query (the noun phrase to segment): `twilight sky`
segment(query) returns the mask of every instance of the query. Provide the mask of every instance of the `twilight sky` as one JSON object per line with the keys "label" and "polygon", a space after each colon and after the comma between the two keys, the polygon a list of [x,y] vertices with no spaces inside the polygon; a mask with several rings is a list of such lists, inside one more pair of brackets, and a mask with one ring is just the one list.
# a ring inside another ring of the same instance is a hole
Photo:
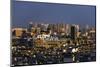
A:
{"label": "twilight sky", "polygon": [[95,17],[95,13],[96,11],[95,6],[86,6],[78,5],[60,4],[53,4],[47,3],[33,2],[17,1],[13,1],[12,4],[12,27],[26,27],[30,21],[33,21],[33,23],[59,23],[74,24],[78,24],[82,26],[87,25],[87,24],[91,26],[95,26],[96,21]]}

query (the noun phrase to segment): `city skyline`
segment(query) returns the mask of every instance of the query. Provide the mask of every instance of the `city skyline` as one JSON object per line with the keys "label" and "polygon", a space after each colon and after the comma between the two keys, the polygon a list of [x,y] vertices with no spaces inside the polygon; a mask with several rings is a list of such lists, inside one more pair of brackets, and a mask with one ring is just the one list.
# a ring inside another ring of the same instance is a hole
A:
{"label": "city skyline", "polygon": [[11,36],[11,66],[23,66],[36,65],[55,64],[70,63],[89,62],[95,62],[96,60],[96,19],[95,13],[96,11],[96,7],[92,5],[93,6],[85,5],[77,5],[65,4],[50,3],[34,2],[33,2],[13,1],[12,6],[12,23]]}
{"label": "city skyline", "polygon": [[77,24],[81,26],[90,25],[88,26],[93,26],[95,27],[96,20],[95,17],[95,6],[87,6],[77,5],[65,4],[67,5],[63,4],[55,4],[45,3],[35,2],[31,2],[13,1],[13,2],[12,6],[13,5],[12,9],[13,7],[12,12],[13,10],[12,17],[12,27],[27,27],[27,26],[31,20],[34,23],[45,23],[49,24],[56,23],[73,24]]}

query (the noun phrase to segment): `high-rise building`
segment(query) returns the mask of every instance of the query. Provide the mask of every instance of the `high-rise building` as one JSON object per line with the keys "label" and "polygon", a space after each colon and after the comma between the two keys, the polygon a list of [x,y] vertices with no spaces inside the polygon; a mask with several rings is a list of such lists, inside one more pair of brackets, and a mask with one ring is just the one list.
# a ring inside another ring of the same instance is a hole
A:
{"label": "high-rise building", "polygon": [[66,26],[65,31],[66,35],[70,35],[71,29],[69,24],[66,24]]}
{"label": "high-rise building", "polygon": [[55,30],[55,25],[53,24],[49,24],[48,26],[48,30],[49,30],[51,34],[53,34]]}
{"label": "high-rise building", "polygon": [[77,36],[78,38],[79,29],[79,25],[72,25],[71,28],[71,37],[74,41],[76,38]]}
{"label": "high-rise building", "polygon": [[75,25],[76,31],[76,37],[79,37],[80,32],[78,31],[80,30],[79,25]]}
{"label": "high-rise building", "polygon": [[46,24],[42,23],[41,26],[41,30],[43,31],[47,31],[48,25],[49,24]]}
{"label": "high-rise building", "polygon": [[31,32],[32,31],[33,23],[31,21],[28,26],[28,32]]}
{"label": "high-rise building", "polygon": [[74,40],[75,40],[75,36],[76,38],[75,34],[76,30],[75,32],[75,26],[71,26],[71,30],[70,35],[71,33],[71,39]]}

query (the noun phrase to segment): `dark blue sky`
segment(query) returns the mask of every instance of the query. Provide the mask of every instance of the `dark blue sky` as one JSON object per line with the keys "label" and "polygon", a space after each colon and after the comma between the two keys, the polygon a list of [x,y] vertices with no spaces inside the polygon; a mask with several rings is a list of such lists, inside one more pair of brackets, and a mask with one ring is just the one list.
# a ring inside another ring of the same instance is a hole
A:
{"label": "dark blue sky", "polygon": [[61,23],[74,24],[78,24],[82,26],[87,25],[87,24],[91,26],[95,26],[95,20],[96,22],[95,15],[95,11],[96,13],[95,6],[86,6],[78,5],[60,4],[53,4],[47,3],[31,2],[17,1],[13,1],[12,4],[12,27],[26,27],[30,21],[33,21],[33,23],[44,23],[42,22],[49,23]]}

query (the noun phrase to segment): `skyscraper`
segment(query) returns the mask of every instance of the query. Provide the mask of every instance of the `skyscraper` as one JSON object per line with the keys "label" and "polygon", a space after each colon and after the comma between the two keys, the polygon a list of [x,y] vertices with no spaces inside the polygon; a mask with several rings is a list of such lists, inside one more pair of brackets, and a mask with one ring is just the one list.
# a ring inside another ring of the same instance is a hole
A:
{"label": "skyscraper", "polygon": [[75,40],[76,36],[75,35],[76,30],[75,32],[75,26],[71,26],[71,33],[70,31],[71,39],[74,40]]}
{"label": "skyscraper", "polygon": [[28,26],[28,32],[31,32],[32,31],[33,23],[31,21]]}
{"label": "skyscraper", "polygon": [[70,35],[71,33],[71,39],[75,40],[79,35],[78,36],[79,29],[79,25],[74,25],[76,24],[72,25],[71,26],[71,30]]}

